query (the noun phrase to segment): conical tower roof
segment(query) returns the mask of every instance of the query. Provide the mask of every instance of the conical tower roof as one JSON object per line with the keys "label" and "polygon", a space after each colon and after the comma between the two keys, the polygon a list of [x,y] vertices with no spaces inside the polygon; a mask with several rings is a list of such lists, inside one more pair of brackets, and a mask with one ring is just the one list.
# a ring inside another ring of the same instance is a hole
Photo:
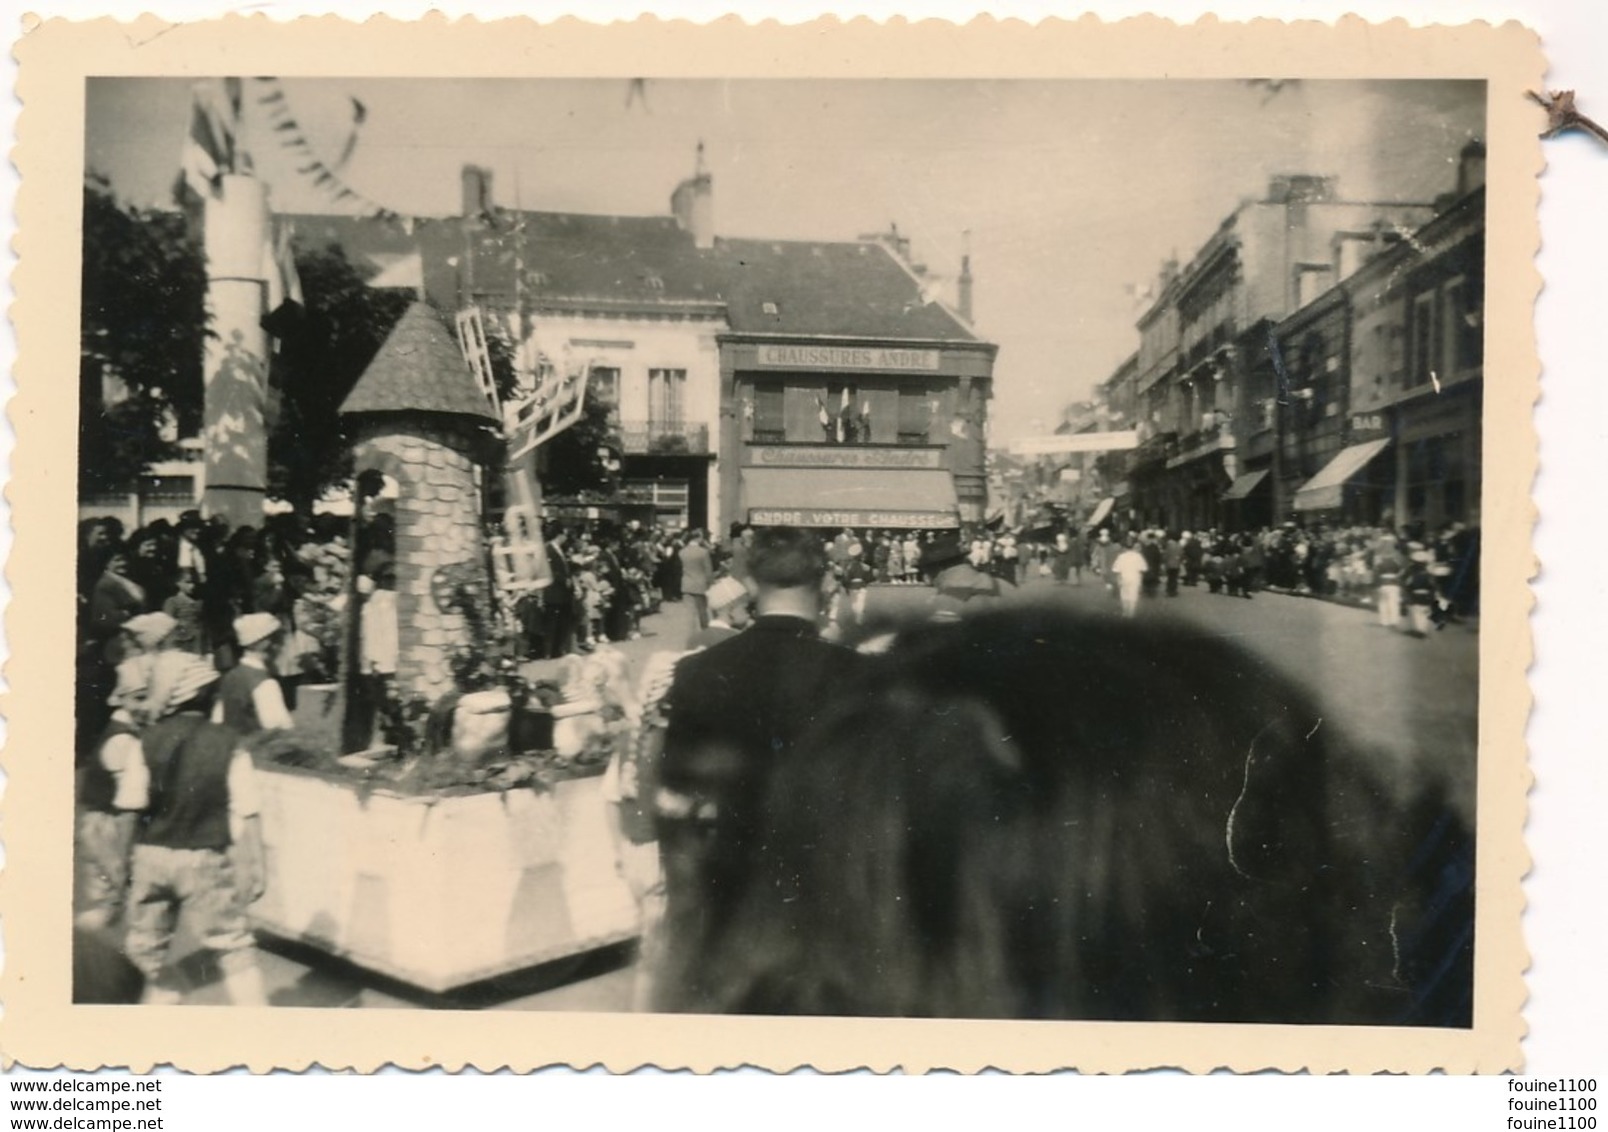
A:
{"label": "conical tower roof", "polygon": [[341,415],[372,413],[427,413],[465,416],[496,423],[498,419],[442,317],[423,301],[410,305],[340,407]]}

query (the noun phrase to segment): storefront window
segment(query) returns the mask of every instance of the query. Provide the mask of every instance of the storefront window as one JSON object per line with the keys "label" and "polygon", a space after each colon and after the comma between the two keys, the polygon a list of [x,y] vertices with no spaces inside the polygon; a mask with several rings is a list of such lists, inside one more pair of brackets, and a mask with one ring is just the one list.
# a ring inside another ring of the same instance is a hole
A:
{"label": "storefront window", "polygon": [[1431,529],[1449,521],[1466,519],[1468,503],[1468,482],[1463,433],[1449,433],[1413,441],[1407,451],[1407,520],[1422,522]]}

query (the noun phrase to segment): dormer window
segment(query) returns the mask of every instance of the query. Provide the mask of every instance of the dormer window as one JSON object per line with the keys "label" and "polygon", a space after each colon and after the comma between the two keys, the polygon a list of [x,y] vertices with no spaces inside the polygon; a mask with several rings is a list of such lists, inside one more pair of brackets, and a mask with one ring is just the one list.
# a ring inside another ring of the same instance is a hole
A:
{"label": "dormer window", "polygon": [[762,310],[765,315],[772,316],[779,316],[779,308],[776,302],[770,301],[765,301],[762,305]]}

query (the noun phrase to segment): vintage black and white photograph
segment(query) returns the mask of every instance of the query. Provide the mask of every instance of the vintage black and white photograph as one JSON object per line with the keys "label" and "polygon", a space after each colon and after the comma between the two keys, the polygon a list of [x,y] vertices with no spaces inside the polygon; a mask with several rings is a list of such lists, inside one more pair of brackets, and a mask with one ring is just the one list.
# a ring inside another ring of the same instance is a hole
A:
{"label": "vintage black and white photograph", "polygon": [[74,995],[81,1002],[1470,1027],[1473,1007],[1485,247],[1486,84],[1479,81],[396,80],[222,75],[198,79],[90,78],[86,90],[79,388]]}
{"label": "vintage black and white photograph", "polygon": [[[21,454],[15,584],[53,624],[14,665],[17,741],[57,752],[17,771],[34,805],[8,811],[8,850],[29,876],[8,1012],[33,1057],[201,1068],[673,1067],[1500,1070],[1518,1057],[1529,477],[1534,130],[1494,90],[1539,59],[1513,29],[864,29],[838,64],[787,31],[425,26],[221,24],[142,38],[149,24],[50,25],[24,54],[19,296]],[[77,351],[77,403],[51,392]],[[393,44],[384,74],[355,53]]]}

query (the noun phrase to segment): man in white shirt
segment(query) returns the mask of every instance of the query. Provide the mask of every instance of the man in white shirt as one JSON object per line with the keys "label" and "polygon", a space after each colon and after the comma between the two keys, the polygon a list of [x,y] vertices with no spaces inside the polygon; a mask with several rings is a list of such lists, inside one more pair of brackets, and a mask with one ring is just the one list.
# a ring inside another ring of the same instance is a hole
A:
{"label": "man in white shirt", "polygon": [[387,564],[373,574],[374,588],[365,599],[361,624],[361,645],[362,671],[366,674],[390,679],[396,675],[399,655],[399,634],[395,567]]}
{"label": "man in white shirt", "polygon": [[1116,577],[1122,615],[1130,618],[1136,616],[1143,578],[1149,567],[1144,557],[1133,544],[1131,540],[1112,563],[1111,571]]}

